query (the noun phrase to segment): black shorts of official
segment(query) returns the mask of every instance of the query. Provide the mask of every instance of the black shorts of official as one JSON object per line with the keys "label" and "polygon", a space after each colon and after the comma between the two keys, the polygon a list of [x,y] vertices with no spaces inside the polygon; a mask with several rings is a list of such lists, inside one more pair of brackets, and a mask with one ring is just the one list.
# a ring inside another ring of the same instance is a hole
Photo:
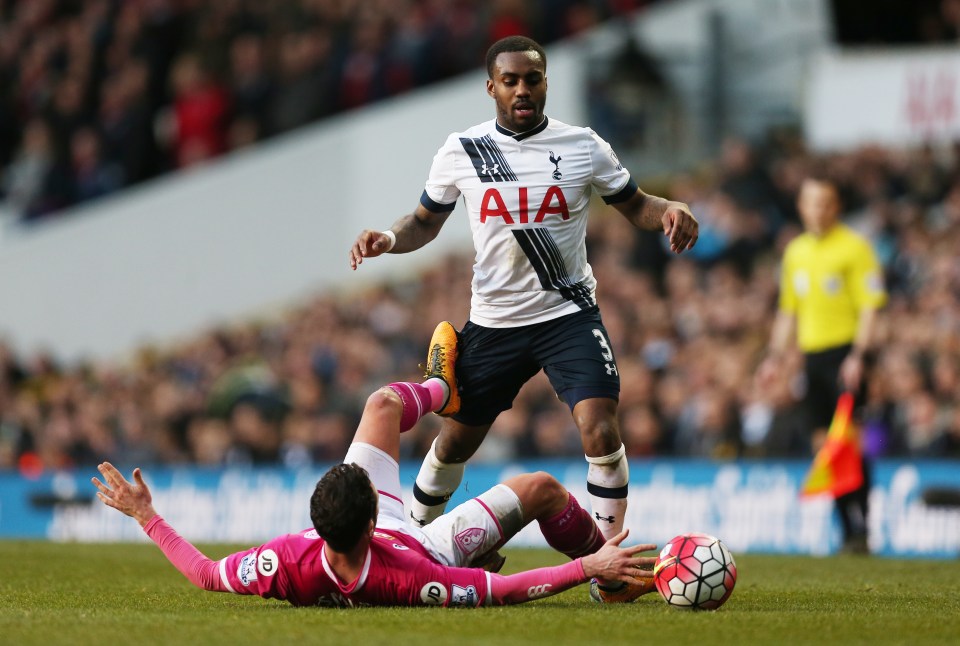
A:
{"label": "black shorts of official", "polygon": [[805,402],[810,420],[813,429],[828,428],[832,420],[842,389],[839,376],[841,365],[852,349],[851,344],[816,352],[805,353],[805,374],[807,382],[807,393]]}
{"label": "black shorts of official", "polygon": [[582,400],[590,398],[619,399],[620,380],[608,334],[602,323],[599,309],[595,307],[546,322],[511,328],[487,328],[468,322],[461,331],[456,369],[458,382],[461,388],[461,409],[453,418],[464,425],[480,426],[492,423],[501,412],[510,408],[521,387],[543,368],[557,394],[571,409]]}

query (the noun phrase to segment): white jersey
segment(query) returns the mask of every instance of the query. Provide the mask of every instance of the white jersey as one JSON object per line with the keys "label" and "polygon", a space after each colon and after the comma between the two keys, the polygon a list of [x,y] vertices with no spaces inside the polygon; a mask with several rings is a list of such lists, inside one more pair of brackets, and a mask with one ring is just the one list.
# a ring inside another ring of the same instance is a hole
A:
{"label": "white jersey", "polygon": [[435,156],[420,204],[432,212],[450,212],[461,195],[466,207],[476,251],[470,319],[477,325],[496,328],[514,327],[546,321],[595,306],[596,282],[586,256],[585,236],[591,191],[595,190],[608,203],[624,202],[635,194],[637,187],[618,160],[610,145],[589,128],[572,126],[545,117],[541,125],[525,133],[513,133],[491,120],[450,136]]}

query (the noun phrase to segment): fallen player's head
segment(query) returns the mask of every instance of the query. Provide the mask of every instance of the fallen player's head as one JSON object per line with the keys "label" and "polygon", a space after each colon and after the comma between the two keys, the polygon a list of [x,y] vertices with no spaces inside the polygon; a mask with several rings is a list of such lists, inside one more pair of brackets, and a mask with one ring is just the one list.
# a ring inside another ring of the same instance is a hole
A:
{"label": "fallen player's head", "polygon": [[352,549],[376,519],[378,496],[365,470],[356,464],[341,464],[331,468],[319,481],[311,498],[310,511],[313,524],[318,533],[332,549],[338,552],[346,552]]}

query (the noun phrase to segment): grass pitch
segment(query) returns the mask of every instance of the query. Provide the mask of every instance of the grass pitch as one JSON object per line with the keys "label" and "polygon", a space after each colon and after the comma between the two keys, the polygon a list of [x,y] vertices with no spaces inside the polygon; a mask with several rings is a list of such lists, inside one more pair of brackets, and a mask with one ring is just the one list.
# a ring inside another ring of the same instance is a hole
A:
{"label": "grass pitch", "polygon": [[[623,606],[597,606],[588,600],[586,586],[522,606],[471,610],[426,608],[373,608],[345,610],[292,607],[282,602],[204,592],[192,587],[151,544],[90,545],[0,541],[0,641],[4,644],[294,644],[413,644],[420,646],[488,644],[695,644],[707,646],[733,644],[960,644],[960,561],[893,560],[861,557],[812,558],[756,555],[736,555],[740,580],[729,602],[717,612],[693,612],[671,609],[655,594]],[[545,550],[509,550],[505,572],[562,562],[555,553]],[[205,546],[205,553],[216,559],[234,550],[231,546]]]}

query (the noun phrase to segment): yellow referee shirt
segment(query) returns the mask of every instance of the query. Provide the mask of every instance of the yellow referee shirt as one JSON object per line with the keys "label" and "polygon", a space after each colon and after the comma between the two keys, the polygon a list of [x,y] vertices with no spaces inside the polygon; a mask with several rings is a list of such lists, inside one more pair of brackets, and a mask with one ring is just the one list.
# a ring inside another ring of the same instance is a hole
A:
{"label": "yellow referee shirt", "polygon": [[852,343],[856,335],[860,310],[867,308],[879,309],[887,300],[880,265],[868,241],[843,224],[836,224],[820,238],[809,233],[803,233],[788,244],[784,255],[780,287],[779,309],[796,316],[798,346],[803,353],[817,352]]}

